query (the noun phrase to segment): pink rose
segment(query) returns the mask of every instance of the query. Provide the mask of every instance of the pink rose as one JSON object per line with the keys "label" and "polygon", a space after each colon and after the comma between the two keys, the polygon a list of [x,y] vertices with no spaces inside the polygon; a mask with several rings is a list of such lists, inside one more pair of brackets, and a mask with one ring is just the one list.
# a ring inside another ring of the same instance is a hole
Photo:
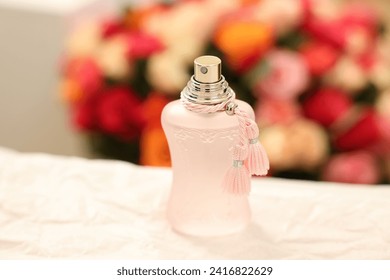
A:
{"label": "pink rose", "polygon": [[375,159],[370,153],[362,151],[353,152],[337,155],[332,157],[324,169],[323,175],[323,179],[327,181],[341,182],[344,183],[367,184],[373,184],[378,183],[380,178],[380,174],[378,164]]}
{"label": "pink rose", "polygon": [[265,59],[269,67],[269,71],[264,78],[261,78],[255,85],[255,91],[270,98],[281,100],[289,100],[293,99],[305,90],[309,81],[309,74],[304,60],[301,55],[295,52],[284,50],[276,50],[269,53]]}
{"label": "pink rose", "polygon": [[258,122],[262,125],[266,125],[273,124],[277,123],[286,124],[290,123],[297,119],[300,114],[300,109],[298,105],[294,101],[290,101],[276,100],[268,98],[262,98],[257,104],[255,108],[255,113],[257,122]]}
{"label": "pink rose", "polygon": [[127,55],[131,58],[139,58],[143,59],[148,57],[155,53],[162,51],[164,47],[160,40],[156,37],[142,32],[131,32],[126,35],[127,43]]}
{"label": "pink rose", "polygon": [[308,43],[304,44],[300,50],[301,53],[304,58],[308,68],[311,73],[316,76],[320,76],[324,74],[330,70],[334,66],[338,59],[340,54],[338,50],[331,45],[320,41],[313,41]]}
{"label": "pink rose", "polygon": [[96,94],[101,88],[103,84],[103,74],[101,70],[95,61],[91,58],[73,58],[66,62],[65,69],[65,74],[72,79],[76,80],[80,85],[83,92],[87,97],[91,95]]}

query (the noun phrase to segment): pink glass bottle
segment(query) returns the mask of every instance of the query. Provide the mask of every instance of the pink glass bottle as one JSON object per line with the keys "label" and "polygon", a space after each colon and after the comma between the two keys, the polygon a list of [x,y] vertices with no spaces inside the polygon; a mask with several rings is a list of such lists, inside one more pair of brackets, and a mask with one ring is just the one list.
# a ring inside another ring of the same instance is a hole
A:
{"label": "pink glass bottle", "polygon": [[[224,112],[205,113],[196,113],[186,109],[179,100],[167,104],[162,113],[161,121],[168,140],[172,162],[173,174],[173,180],[167,208],[168,219],[174,230],[184,234],[200,236],[213,236],[231,234],[244,229],[248,223],[251,215],[247,195],[237,195],[225,192],[221,186],[225,174],[232,163],[232,149],[238,138],[238,120]],[[194,60],[194,74],[182,92],[182,97],[198,104],[211,105],[223,102],[234,94],[221,74],[221,60],[213,56],[202,56]],[[253,109],[246,102],[235,100],[239,107],[254,117]]]}

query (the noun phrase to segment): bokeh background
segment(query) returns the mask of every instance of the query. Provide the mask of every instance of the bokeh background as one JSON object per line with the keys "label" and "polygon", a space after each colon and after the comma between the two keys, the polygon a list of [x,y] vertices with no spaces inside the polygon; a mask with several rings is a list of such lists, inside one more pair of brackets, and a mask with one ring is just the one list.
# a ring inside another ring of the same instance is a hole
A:
{"label": "bokeh background", "polygon": [[223,73],[239,98],[253,105],[261,131],[260,140],[267,149],[271,163],[270,176],[367,184],[390,183],[390,39],[389,34],[390,2],[385,0],[367,1],[307,0],[239,0],[225,1],[209,0],[165,1],[53,1],[0,0],[0,145],[25,152],[40,152],[98,158],[112,158],[151,166],[170,166],[169,150],[160,123],[161,110],[170,101],[179,98],[179,94],[191,75],[193,58],[210,53],[223,59]]}

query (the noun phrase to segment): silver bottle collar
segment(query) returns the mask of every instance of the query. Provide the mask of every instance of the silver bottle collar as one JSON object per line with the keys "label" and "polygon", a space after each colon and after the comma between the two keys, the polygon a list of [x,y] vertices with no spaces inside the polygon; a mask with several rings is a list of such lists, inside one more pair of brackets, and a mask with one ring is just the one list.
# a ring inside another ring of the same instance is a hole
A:
{"label": "silver bottle collar", "polygon": [[195,80],[194,76],[192,76],[186,87],[182,90],[182,96],[191,102],[198,104],[208,105],[212,105],[224,102],[225,101],[233,96],[233,91],[228,85],[223,76],[221,76],[221,80],[215,83],[201,83]]}
{"label": "silver bottle collar", "polygon": [[232,90],[221,73],[221,61],[218,57],[212,56],[202,56],[194,59],[194,74],[182,92],[182,96],[189,101],[197,104],[210,105],[221,103],[232,97],[234,94]]}

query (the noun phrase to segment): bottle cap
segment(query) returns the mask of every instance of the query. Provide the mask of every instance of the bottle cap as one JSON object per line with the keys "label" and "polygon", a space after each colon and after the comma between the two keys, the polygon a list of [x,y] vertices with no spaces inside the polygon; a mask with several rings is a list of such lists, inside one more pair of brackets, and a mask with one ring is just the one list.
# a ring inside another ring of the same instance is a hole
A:
{"label": "bottle cap", "polygon": [[218,57],[214,56],[207,55],[205,56],[201,56],[195,59],[194,62],[194,79],[197,81],[201,83],[215,83],[221,80],[221,61]]}
{"label": "bottle cap", "polygon": [[223,75],[221,75],[221,60],[217,57],[208,55],[199,57],[194,60],[194,74],[189,81],[181,93],[181,97],[186,100],[195,104],[214,105],[225,101],[231,98],[233,98],[234,94],[233,90],[229,87]]}

